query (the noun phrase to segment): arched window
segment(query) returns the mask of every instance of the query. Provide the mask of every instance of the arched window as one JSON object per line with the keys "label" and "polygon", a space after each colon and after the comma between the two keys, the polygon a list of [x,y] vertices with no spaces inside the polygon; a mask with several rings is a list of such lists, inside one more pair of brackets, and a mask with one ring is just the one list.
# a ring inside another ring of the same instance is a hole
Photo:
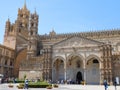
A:
{"label": "arched window", "polygon": [[5,65],[7,65],[7,60],[5,60]]}
{"label": "arched window", "polygon": [[33,31],[31,31],[30,34],[33,35]]}
{"label": "arched window", "polygon": [[94,58],[93,63],[97,63],[95,64],[99,63],[97,59],[95,59]]}
{"label": "arched window", "polygon": [[19,29],[19,32],[21,32],[21,29]]}
{"label": "arched window", "polygon": [[22,27],[22,23],[20,23],[19,26]]}
{"label": "arched window", "polygon": [[34,25],[34,23],[31,23],[31,27],[35,26]]}
{"label": "arched window", "polygon": [[23,14],[21,14],[20,16],[22,19],[23,15]]}
{"label": "arched window", "polygon": [[14,65],[13,64],[11,60],[10,62],[10,66]]}

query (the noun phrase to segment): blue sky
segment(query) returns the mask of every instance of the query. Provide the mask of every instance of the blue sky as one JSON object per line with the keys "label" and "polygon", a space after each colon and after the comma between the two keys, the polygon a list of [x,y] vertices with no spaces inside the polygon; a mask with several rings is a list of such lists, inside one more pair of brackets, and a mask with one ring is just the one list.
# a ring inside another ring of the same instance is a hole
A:
{"label": "blue sky", "polygon": [[[39,16],[39,34],[43,34],[47,33],[48,34],[54,27],[55,32],[58,33],[63,33],[82,32],[90,31],[107,30],[120,28],[120,0],[26,0],[27,8],[33,13],[36,7],[36,10]],[[0,5],[0,35],[0,43],[3,43],[4,32],[5,28],[5,23],[9,16],[11,22],[14,23],[15,19],[16,21],[18,10],[18,8],[22,8],[24,4],[24,0],[1,0]]]}

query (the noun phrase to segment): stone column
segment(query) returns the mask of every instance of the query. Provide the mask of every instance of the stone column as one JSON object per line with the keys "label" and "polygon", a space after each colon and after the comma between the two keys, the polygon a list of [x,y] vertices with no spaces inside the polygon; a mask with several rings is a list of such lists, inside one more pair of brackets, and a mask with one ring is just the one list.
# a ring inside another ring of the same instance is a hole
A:
{"label": "stone column", "polygon": [[86,83],[86,68],[84,68],[84,80]]}
{"label": "stone column", "polygon": [[66,61],[64,61],[64,79],[66,82]]}
{"label": "stone column", "polygon": [[58,65],[59,65],[57,61],[56,72],[56,80],[58,81],[59,69]]}
{"label": "stone column", "polygon": [[67,66],[66,63],[67,65],[67,54],[65,52],[65,56],[64,67],[64,79],[66,84],[67,80],[67,74],[66,70]]}

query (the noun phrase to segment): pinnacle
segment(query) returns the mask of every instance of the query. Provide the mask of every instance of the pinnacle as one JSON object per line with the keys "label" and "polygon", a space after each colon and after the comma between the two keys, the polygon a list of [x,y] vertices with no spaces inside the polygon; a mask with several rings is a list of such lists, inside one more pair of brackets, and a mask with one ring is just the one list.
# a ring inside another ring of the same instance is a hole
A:
{"label": "pinnacle", "polygon": [[24,0],[24,4],[23,9],[27,9],[26,4],[26,0]]}

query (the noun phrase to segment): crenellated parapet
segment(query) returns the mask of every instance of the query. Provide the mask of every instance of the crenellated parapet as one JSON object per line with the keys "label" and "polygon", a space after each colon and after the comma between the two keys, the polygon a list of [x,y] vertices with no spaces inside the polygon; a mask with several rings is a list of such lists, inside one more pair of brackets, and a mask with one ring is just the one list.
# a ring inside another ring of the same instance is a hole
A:
{"label": "crenellated parapet", "polygon": [[116,36],[120,36],[120,30],[118,29],[114,29],[112,30],[101,31],[91,32],[84,32],[72,33],[68,33],[64,34],[66,33],[62,34],[56,34],[53,36],[52,37],[50,32],[50,34],[40,35],[40,38],[44,40],[47,39],[45,40],[49,39],[60,38],[68,38],[72,36],[80,36],[93,39],[102,38],[107,38],[115,36],[116,38]]}

